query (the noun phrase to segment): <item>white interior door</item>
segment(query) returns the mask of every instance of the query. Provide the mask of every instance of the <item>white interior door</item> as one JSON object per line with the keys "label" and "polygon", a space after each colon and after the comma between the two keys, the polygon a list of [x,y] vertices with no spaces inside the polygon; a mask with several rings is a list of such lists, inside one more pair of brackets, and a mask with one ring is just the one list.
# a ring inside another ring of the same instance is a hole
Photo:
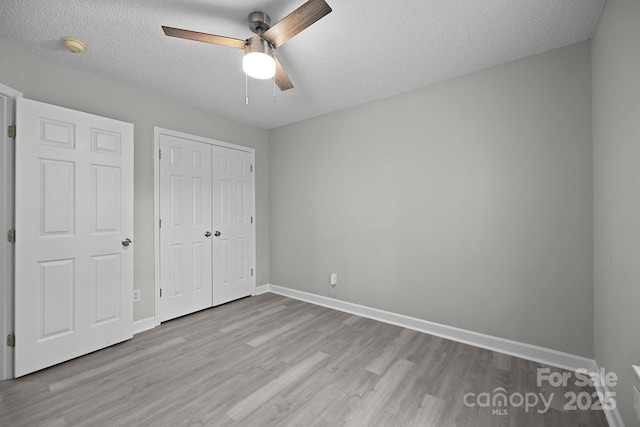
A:
{"label": "white interior door", "polygon": [[133,125],[122,122],[25,99],[17,99],[16,175],[15,314],[15,373],[17,377],[105,347],[132,337],[133,309],[133,247],[122,242],[133,237]]}
{"label": "white interior door", "polygon": [[211,217],[211,146],[184,138],[167,135],[160,135],[160,149],[162,154],[160,160],[160,214],[161,218],[160,235],[160,275],[161,289],[159,313],[160,321],[164,321],[212,306]]}
{"label": "white interior door", "polygon": [[253,265],[254,242],[253,207],[254,195],[252,173],[252,157],[251,153],[219,146],[213,146],[213,154],[214,234],[214,278],[213,303],[217,305],[250,295],[255,291],[255,283]]}

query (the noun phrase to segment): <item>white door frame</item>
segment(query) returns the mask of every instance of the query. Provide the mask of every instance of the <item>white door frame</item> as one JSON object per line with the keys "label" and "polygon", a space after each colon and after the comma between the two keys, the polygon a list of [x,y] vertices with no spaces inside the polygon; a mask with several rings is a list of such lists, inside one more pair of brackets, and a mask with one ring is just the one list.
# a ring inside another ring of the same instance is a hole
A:
{"label": "white door frame", "polygon": [[[154,284],[154,317],[155,327],[160,324],[160,317],[155,315],[158,313],[160,288],[160,231],[159,227],[160,215],[160,160],[159,156],[160,144],[160,136],[164,135],[181,138],[203,143],[232,149],[250,153],[252,158],[252,164],[255,164],[255,149],[248,147],[229,143],[209,138],[163,128],[158,127],[154,127],[154,148],[153,152],[154,164]],[[255,227],[256,221],[254,220],[252,230],[254,241],[252,258],[253,264],[256,267],[256,260]],[[254,202],[255,200],[255,172],[252,176],[252,186],[254,193]],[[252,205],[252,216],[255,220],[255,202]],[[253,278],[257,277],[256,273]]]}
{"label": "white door frame", "polygon": [[13,274],[14,248],[7,240],[6,235],[9,230],[14,228],[14,139],[8,137],[7,127],[15,124],[15,99],[22,97],[22,93],[0,83],[0,96],[10,98],[9,109],[0,118],[0,150],[2,157],[0,164],[0,208],[0,267],[0,329],[0,380],[10,379],[14,377],[13,359],[14,355],[13,349],[7,346],[6,340],[8,335],[13,333]]}

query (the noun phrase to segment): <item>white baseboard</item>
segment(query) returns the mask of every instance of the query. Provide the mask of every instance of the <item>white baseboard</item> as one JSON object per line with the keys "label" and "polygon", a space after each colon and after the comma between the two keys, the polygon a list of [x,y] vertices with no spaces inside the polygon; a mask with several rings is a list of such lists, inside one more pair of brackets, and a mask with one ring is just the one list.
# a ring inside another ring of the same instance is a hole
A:
{"label": "white baseboard", "polygon": [[153,329],[156,325],[155,317],[150,317],[144,319],[138,320],[133,322],[133,334],[135,335],[139,333],[143,332],[147,330]]}
{"label": "white baseboard", "polygon": [[[463,343],[559,368],[574,371],[584,369],[588,372],[600,372],[595,360],[555,350],[449,326],[395,313],[305,292],[271,284],[260,286],[262,293],[269,292],[372,319]],[[608,422],[611,427],[625,427],[617,409],[604,411]],[[597,392],[605,393],[609,392],[607,385],[596,387]]]}
{"label": "white baseboard", "polygon": [[260,295],[269,292],[269,284],[263,284],[265,285],[260,285],[255,287],[254,295]]}

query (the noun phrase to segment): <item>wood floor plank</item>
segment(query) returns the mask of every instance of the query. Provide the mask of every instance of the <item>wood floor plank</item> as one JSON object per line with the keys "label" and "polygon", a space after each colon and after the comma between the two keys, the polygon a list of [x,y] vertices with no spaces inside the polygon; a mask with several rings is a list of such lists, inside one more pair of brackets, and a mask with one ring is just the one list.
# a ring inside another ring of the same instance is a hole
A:
{"label": "wood floor plank", "polygon": [[63,380],[52,383],[49,386],[50,391],[54,392],[71,386],[89,378],[101,375],[110,370],[116,369],[129,364],[135,360],[143,359],[150,356],[154,353],[157,353],[165,351],[171,347],[185,342],[184,338],[178,337],[161,344],[159,346],[147,349],[122,358],[116,359],[111,362],[101,366],[70,376]]}
{"label": "wood floor plank", "polygon": [[349,419],[345,426],[351,427],[356,426],[371,425],[376,418],[377,414],[382,411],[386,404],[390,399],[415,364],[403,359],[397,359],[383,375],[370,392],[362,402],[358,414]]}
{"label": "wood floor plank", "polygon": [[359,316],[354,315],[350,315],[348,318],[343,321],[344,324],[349,326],[353,326],[358,320],[363,319]]}
{"label": "wood floor plank", "polygon": [[301,324],[306,322],[316,316],[308,313],[294,320],[290,321],[286,323],[282,326],[278,328],[262,334],[259,336],[247,342],[247,344],[253,347],[258,347],[295,328]]}
{"label": "wood floor plank", "polygon": [[290,427],[305,426],[342,426],[359,405],[364,395],[368,393],[379,379],[377,375],[363,369],[356,369],[349,367],[336,376],[327,379],[316,389],[316,384],[310,385],[306,388],[306,393],[301,396],[309,396],[307,401],[297,399],[301,394],[301,390],[293,390],[288,397],[300,406],[291,416],[284,419],[279,425]]}
{"label": "wood floor plank", "polygon": [[235,420],[241,420],[249,414],[257,409],[285,388],[301,378],[320,362],[327,357],[327,354],[318,352],[288,370],[282,375],[261,387],[256,390],[228,410],[227,415]]}
{"label": "wood floor plank", "polygon": [[431,425],[436,425],[443,426],[444,413],[447,406],[447,402],[441,399],[432,396],[425,393],[419,407],[415,413],[410,417],[407,426],[419,427]]}
{"label": "wood floor plank", "polygon": [[367,366],[366,369],[381,376],[393,360],[400,352],[413,338],[418,333],[408,329],[403,329],[397,337],[383,350],[382,354]]}
{"label": "wood floor plank", "polygon": [[304,426],[311,425],[318,418],[322,417],[328,412],[337,419],[338,409],[335,405],[339,402],[348,400],[355,396],[359,399],[371,386],[364,387],[361,393],[356,392],[363,380],[371,384],[380,377],[361,369],[359,357],[362,353],[362,348],[358,346],[345,347],[336,353],[327,353],[332,355],[324,365],[279,395],[282,406],[286,411],[286,418],[282,415],[283,410],[279,408],[270,408],[264,407],[253,416],[245,421],[249,422],[263,420],[274,425],[282,424]]}
{"label": "wood floor plank", "polygon": [[225,327],[220,329],[221,332],[226,333],[245,327],[249,325],[254,324],[270,316],[278,313],[282,311],[287,309],[287,307],[283,305],[279,305],[266,311],[260,313],[256,315],[250,315],[249,317],[245,318]]}

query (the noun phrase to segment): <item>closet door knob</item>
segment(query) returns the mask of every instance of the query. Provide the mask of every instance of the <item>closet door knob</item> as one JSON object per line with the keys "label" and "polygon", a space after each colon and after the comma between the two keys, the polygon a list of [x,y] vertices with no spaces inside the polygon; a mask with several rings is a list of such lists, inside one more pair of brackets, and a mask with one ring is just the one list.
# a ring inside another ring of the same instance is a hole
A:
{"label": "closet door knob", "polygon": [[221,235],[220,231],[215,231],[214,234],[214,236],[219,237]]}
{"label": "closet door knob", "polygon": [[132,242],[132,240],[128,238],[124,238],[126,239],[123,239],[121,243],[122,243],[122,245],[126,247],[130,245]]}
{"label": "closet door knob", "polygon": [[209,231],[207,231],[204,233],[205,237],[209,237],[211,236],[211,232]]}

